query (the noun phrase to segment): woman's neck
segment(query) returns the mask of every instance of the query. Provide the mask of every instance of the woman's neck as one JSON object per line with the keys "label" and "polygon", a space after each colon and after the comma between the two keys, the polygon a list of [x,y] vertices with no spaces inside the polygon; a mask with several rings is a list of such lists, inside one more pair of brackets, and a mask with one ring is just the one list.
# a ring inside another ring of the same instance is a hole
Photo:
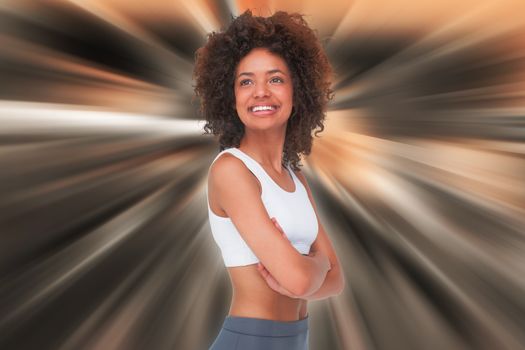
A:
{"label": "woman's neck", "polygon": [[239,148],[260,164],[264,166],[271,167],[279,173],[282,171],[282,167],[284,143],[284,138],[262,139],[256,139],[244,136],[242,140],[241,140]]}

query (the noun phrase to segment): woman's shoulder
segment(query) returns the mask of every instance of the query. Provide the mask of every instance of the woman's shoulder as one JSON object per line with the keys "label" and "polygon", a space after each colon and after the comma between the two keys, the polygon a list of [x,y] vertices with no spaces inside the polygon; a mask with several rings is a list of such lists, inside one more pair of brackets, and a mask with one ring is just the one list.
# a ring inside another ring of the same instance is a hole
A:
{"label": "woman's shoulder", "polygon": [[240,171],[244,166],[243,162],[239,158],[228,152],[222,152],[214,161],[211,165],[209,171],[209,175],[217,175],[225,173],[232,172],[236,173]]}
{"label": "woman's shoulder", "polygon": [[225,152],[216,158],[216,159],[210,167],[209,172],[209,183],[215,186],[223,187],[224,186],[231,188],[236,183],[242,182],[260,189],[259,183],[243,161],[237,157],[227,152]]}

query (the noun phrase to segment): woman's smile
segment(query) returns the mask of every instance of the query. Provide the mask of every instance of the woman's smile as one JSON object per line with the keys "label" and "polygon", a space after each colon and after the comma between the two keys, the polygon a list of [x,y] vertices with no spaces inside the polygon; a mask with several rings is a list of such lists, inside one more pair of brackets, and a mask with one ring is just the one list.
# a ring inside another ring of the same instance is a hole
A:
{"label": "woman's smile", "polygon": [[249,112],[257,116],[264,116],[273,115],[277,112],[280,107],[280,106],[273,104],[257,104],[259,105],[255,105],[248,108]]}

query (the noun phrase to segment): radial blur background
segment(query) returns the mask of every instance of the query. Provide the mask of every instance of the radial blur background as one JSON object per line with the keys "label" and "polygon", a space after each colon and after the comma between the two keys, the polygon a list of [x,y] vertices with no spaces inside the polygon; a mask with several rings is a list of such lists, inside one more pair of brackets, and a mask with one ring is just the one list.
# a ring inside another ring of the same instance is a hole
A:
{"label": "radial blur background", "polygon": [[219,30],[247,8],[264,17],[278,10],[300,11],[317,31],[333,65],[335,98],[329,106],[325,130],[315,139],[312,153],[302,161],[323,222],[342,263],[347,284],[342,295],[309,303],[310,350],[368,349],[524,349],[525,337],[525,2],[504,0],[416,1],[403,0],[319,1],[136,1],[122,0],[0,1],[0,349],[207,349],[216,336],[229,307],[231,288],[226,269],[210,233],[205,192],[207,169],[219,150],[216,138],[203,133],[192,81],[194,51],[205,43],[207,33]]}

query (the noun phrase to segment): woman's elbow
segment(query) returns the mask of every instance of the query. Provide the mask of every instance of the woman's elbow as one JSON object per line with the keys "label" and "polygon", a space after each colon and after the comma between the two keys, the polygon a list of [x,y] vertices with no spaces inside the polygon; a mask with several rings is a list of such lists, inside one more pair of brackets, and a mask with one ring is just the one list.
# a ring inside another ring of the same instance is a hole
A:
{"label": "woman's elbow", "polygon": [[311,283],[309,275],[305,271],[297,269],[292,274],[291,270],[288,279],[287,289],[293,294],[297,296],[301,296],[308,292],[309,288],[311,287]]}
{"label": "woman's elbow", "polygon": [[308,282],[305,274],[302,270],[298,269],[287,269],[289,270],[282,271],[280,275],[280,279],[276,277],[277,281],[287,290],[294,295],[298,296],[303,295],[303,291],[305,291],[308,287]]}

